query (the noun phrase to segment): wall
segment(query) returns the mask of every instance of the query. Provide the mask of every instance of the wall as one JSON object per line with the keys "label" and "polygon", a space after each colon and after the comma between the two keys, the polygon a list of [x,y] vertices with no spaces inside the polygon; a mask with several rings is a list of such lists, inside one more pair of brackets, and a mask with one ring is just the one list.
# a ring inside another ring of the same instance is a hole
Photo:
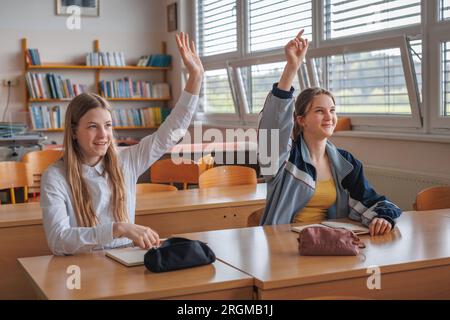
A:
{"label": "wall", "polygon": [[[56,16],[55,0],[0,0],[0,79],[20,78],[20,83],[18,87],[13,87],[10,102],[8,120],[12,115],[12,120],[22,120],[19,111],[25,109],[25,84],[22,76],[24,67],[20,39],[27,38],[29,47],[38,48],[42,62],[85,63],[85,54],[93,49],[93,39],[99,39],[101,51],[124,51],[127,63],[135,64],[141,55],[161,52],[161,42],[166,38],[164,25],[165,8],[162,0],[107,0],[100,1],[100,17],[81,17],[81,30],[69,30],[66,26],[66,16]],[[94,72],[70,72],[69,76],[94,86]],[[2,116],[6,101],[6,87],[0,86],[0,117]],[[56,134],[47,134],[51,140],[61,142],[62,133]],[[125,73],[119,73],[110,76],[124,77]],[[159,74],[151,77],[156,77],[155,81],[163,77]]]}

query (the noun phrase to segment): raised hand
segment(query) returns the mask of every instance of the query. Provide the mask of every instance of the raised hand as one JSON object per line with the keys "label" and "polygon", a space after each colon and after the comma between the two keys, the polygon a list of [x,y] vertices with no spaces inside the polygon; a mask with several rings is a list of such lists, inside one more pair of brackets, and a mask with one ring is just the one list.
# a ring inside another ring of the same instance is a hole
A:
{"label": "raised hand", "polygon": [[292,41],[291,39],[286,45],[285,48],[286,65],[278,83],[278,88],[282,90],[289,91],[292,85],[294,77],[295,77],[298,70],[306,55],[308,48],[309,44],[307,39],[301,38],[304,31],[303,28]]}
{"label": "raised hand", "polygon": [[176,35],[176,39],[177,45],[183,61],[186,67],[186,68],[190,75],[203,75],[204,71],[203,66],[199,57],[196,51],[194,41],[189,41],[189,35],[185,33],[181,32],[181,33]]}
{"label": "raised hand", "polygon": [[294,67],[298,68],[304,59],[306,55],[309,46],[308,39],[302,37],[304,30],[303,28],[292,41],[291,39],[286,45],[284,49],[287,63]]}

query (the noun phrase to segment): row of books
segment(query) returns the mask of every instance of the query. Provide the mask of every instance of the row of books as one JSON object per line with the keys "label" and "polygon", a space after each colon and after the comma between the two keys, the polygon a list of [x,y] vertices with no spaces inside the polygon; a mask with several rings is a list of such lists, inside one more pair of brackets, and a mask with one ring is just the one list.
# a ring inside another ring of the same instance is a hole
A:
{"label": "row of books", "polygon": [[122,52],[91,52],[86,55],[86,65],[89,66],[126,66],[124,53]]}
{"label": "row of books", "polygon": [[154,55],[141,56],[137,64],[137,66],[146,66],[151,67],[149,66],[156,67],[169,67],[171,63],[171,57],[170,55],[160,54],[152,54]]}
{"label": "row of books", "polygon": [[62,124],[61,107],[58,105],[55,106],[37,105],[34,104],[30,106],[30,115],[33,129],[57,129],[62,128]]}
{"label": "row of books", "polygon": [[126,77],[124,79],[120,79],[115,81],[108,81],[104,80],[100,81],[100,89],[101,95],[107,98],[163,98],[170,97],[170,86],[166,83],[154,83],[147,81],[132,81],[130,78]]}
{"label": "row of books", "polygon": [[160,125],[163,121],[162,116],[162,112],[160,107],[146,107],[148,108],[130,109],[113,109],[112,114],[113,126],[126,127],[140,126],[147,127],[155,127]]}
{"label": "row of books", "polygon": [[26,84],[30,98],[35,99],[67,99],[72,98],[83,92],[89,91],[86,85],[74,84],[68,79],[64,79],[59,75],[51,73],[32,73],[28,72],[25,76]]}
{"label": "row of books", "polygon": [[41,63],[40,57],[38,49],[33,49],[31,48],[26,50],[26,60],[27,64],[34,65],[40,65]]}
{"label": "row of books", "polygon": [[[113,126],[118,127],[157,127],[162,123],[167,115],[167,112],[163,112],[161,107],[145,107],[147,108],[131,109],[113,109],[112,114]],[[30,109],[30,116],[33,129],[59,129],[63,127],[63,116],[59,105],[50,106],[46,105],[31,104]],[[8,126],[8,132],[10,129]]]}

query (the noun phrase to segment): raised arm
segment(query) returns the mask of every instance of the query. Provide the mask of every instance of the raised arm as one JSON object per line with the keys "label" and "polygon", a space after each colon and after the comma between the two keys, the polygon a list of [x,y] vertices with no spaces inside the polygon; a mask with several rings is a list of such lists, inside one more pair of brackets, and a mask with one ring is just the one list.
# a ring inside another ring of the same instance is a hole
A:
{"label": "raised arm", "polygon": [[194,42],[189,40],[189,36],[184,33],[179,33],[175,38],[179,52],[189,76],[184,90],[181,94],[175,106],[168,117],[161,125],[155,133],[142,139],[140,143],[131,147],[121,151],[121,158],[124,164],[132,166],[131,170],[135,173],[136,179],[166,152],[172,148],[185,134],[198,105],[199,94],[202,82],[204,71],[201,61],[195,49]]}
{"label": "raised arm", "polygon": [[302,37],[304,30],[302,29],[297,35],[294,39],[290,40],[284,48],[286,60],[286,64],[278,84],[278,88],[281,90],[288,91],[290,90],[295,76],[298,70],[306,55],[309,45],[308,40]]}
{"label": "raised arm", "polygon": [[274,85],[266,100],[260,116],[258,136],[258,146],[259,162],[261,169],[261,174],[270,180],[278,171],[288,157],[290,149],[291,134],[294,126],[293,119],[294,101],[292,84],[298,70],[306,54],[308,47],[308,40],[302,38],[303,30],[301,30],[296,37],[288,42],[285,47],[286,64],[280,79],[278,83]]}

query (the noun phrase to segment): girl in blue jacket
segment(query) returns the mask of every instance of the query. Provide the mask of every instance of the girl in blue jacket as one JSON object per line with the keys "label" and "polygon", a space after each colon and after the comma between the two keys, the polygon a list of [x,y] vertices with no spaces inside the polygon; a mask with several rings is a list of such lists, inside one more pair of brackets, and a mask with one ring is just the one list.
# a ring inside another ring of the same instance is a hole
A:
{"label": "girl in blue jacket", "polygon": [[[286,65],[279,82],[275,83],[266,100],[260,116],[259,131],[259,159],[262,173],[268,183],[267,204],[260,224],[284,224],[298,222],[317,223],[326,219],[349,218],[360,222],[370,228],[370,235],[382,235],[390,232],[395,223],[395,219],[401,214],[401,209],[385,197],[376,193],[364,177],[362,164],[348,152],[335,147],[328,139],[333,134],[337,121],[335,99],[329,91],[321,88],[309,88],[301,92],[295,101],[293,94],[292,82],[308,50],[308,40],[302,37],[303,29],[298,35],[285,46]],[[270,161],[263,155],[271,154]]]}

